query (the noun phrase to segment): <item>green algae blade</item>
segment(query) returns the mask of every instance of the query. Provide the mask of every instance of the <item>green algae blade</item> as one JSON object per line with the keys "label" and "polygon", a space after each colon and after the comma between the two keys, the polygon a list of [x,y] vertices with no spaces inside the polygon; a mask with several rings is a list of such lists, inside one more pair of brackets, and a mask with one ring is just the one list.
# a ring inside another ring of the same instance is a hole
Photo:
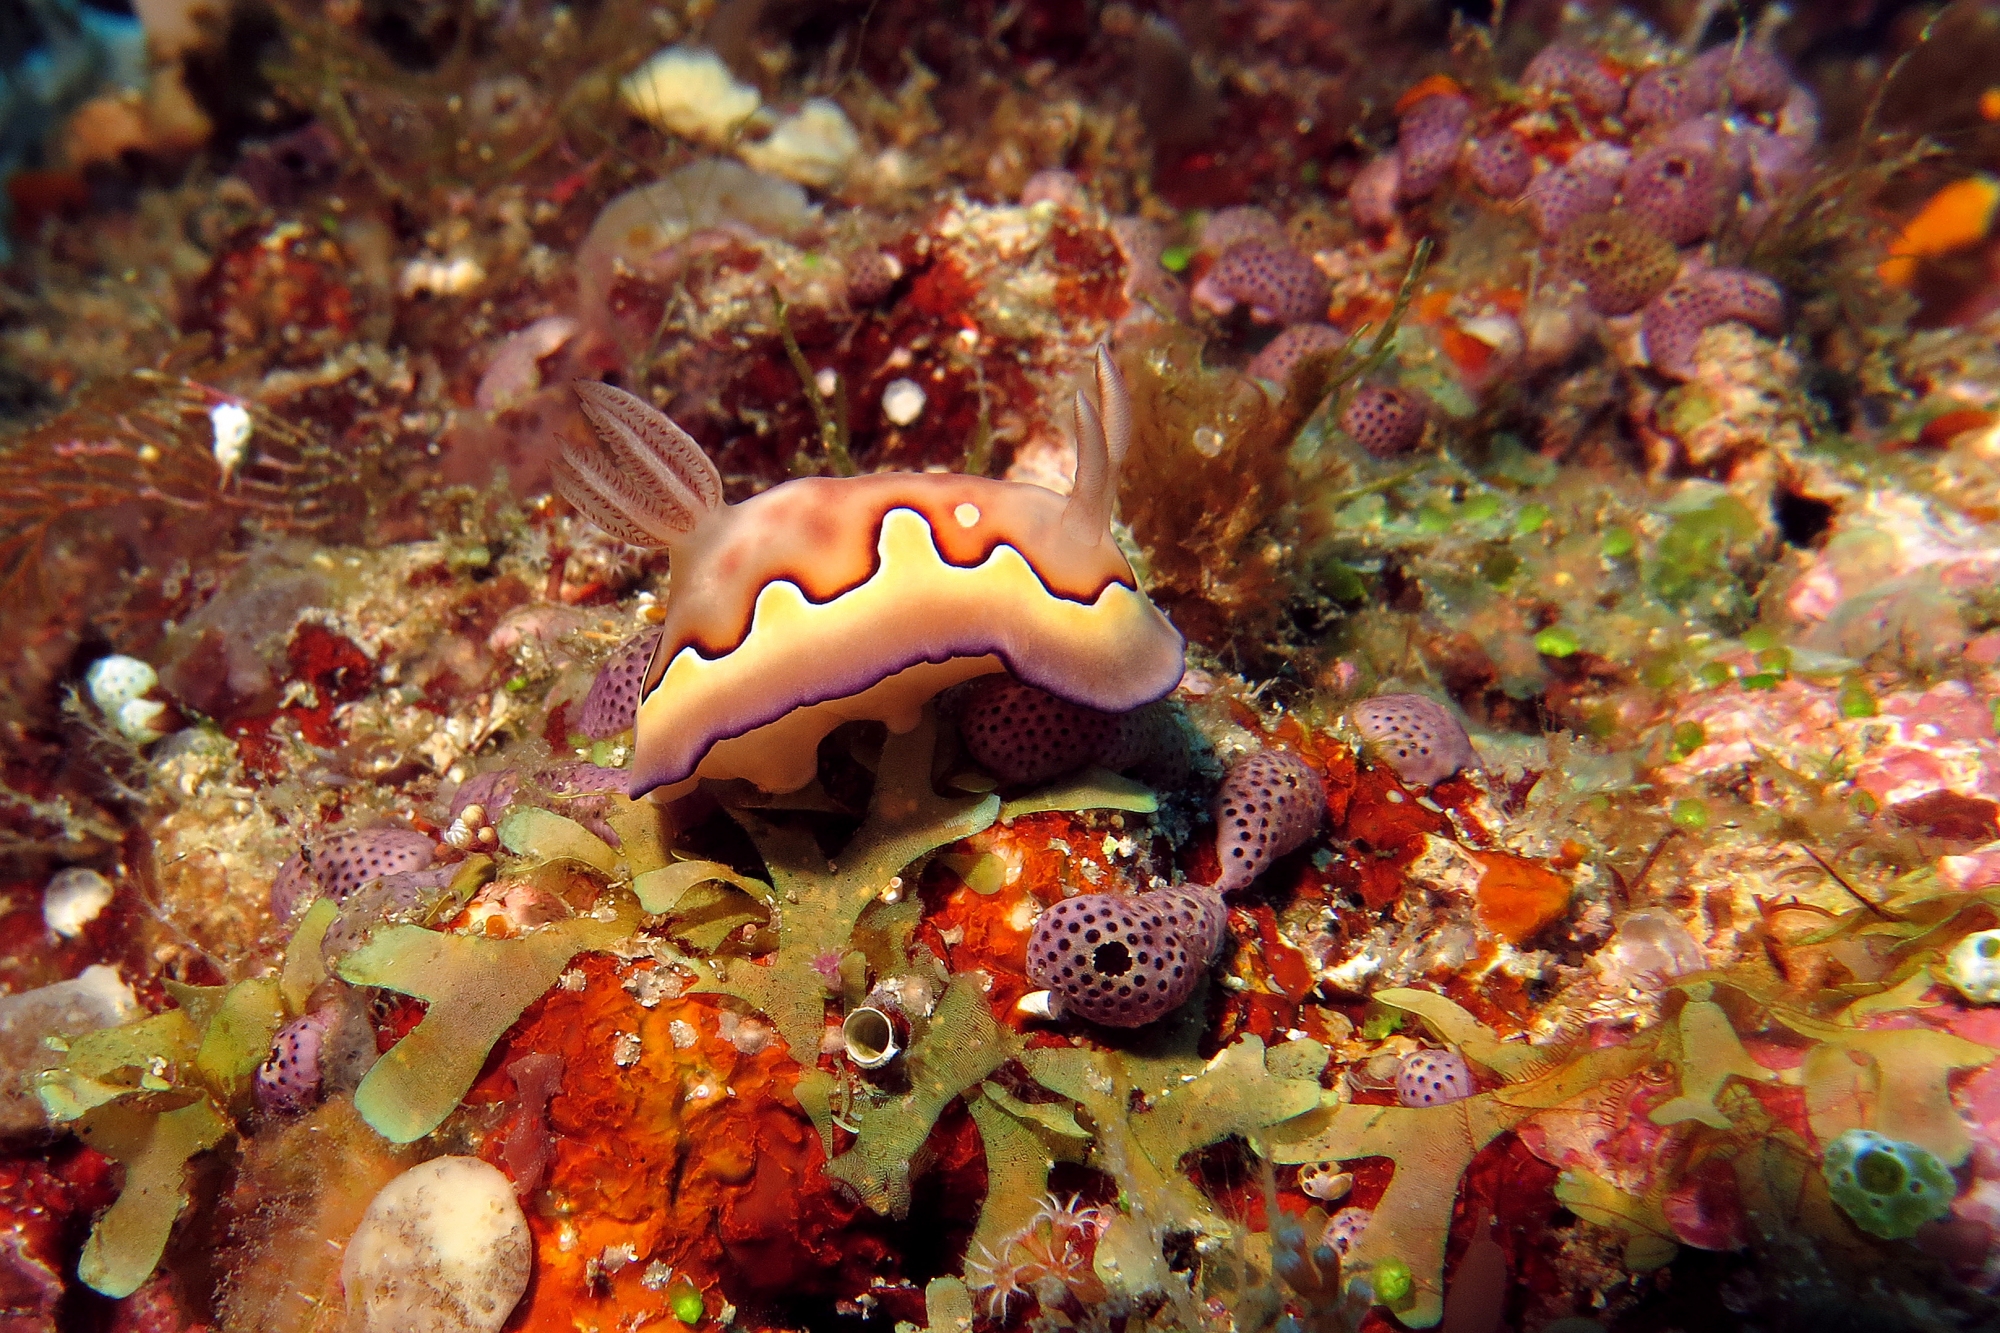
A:
{"label": "green algae blade", "polygon": [[1101,809],[1146,814],[1156,813],[1159,799],[1152,790],[1137,782],[1102,768],[1092,768],[1056,786],[1039,790],[1006,802],[1000,808],[999,816],[1004,822],[1026,814],[1049,812],[1078,812]]}
{"label": "green algae blade", "polygon": [[339,906],[328,898],[316,898],[299,922],[286,949],[280,981],[281,994],[287,1010],[294,1015],[302,1014],[312,992],[328,975],[321,952],[323,937],[339,915]]}
{"label": "green algae blade", "polygon": [[769,884],[737,873],[720,862],[688,859],[639,873],[631,884],[643,910],[653,914],[669,914],[675,911],[683,896],[696,885],[708,882],[720,882],[742,889],[763,902],[771,903],[773,892]]}
{"label": "green algae blade", "polygon": [[270,1052],[275,1035],[286,1020],[278,978],[257,978],[229,987],[205,1028],[196,1058],[196,1068],[204,1081],[227,1105],[248,1093],[250,1077]]}
{"label": "green algae blade", "polygon": [[448,935],[405,924],[386,928],[340,961],[337,971],[349,983],[384,987],[425,1000],[431,1006],[416,1027],[377,1061],[357,1090],[354,1102],[368,1123],[391,1142],[407,1144],[432,1132],[456,1107],[476,1078],[489,1052],[531,1003],[550,990],[576,953],[606,949],[631,933],[632,921],[621,915],[605,921],[587,917],[560,922],[516,939]]}
{"label": "green algae blade", "polygon": [[521,806],[508,811],[496,829],[500,844],[509,851],[546,861],[561,859],[580,861],[608,874],[616,875],[621,858],[604,840],[574,821],[537,807]]}
{"label": "green algae blade", "polygon": [[106,1104],[89,1111],[75,1126],[82,1141],[125,1166],[125,1182],[118,1197],[96,1221],[79,1260],[78,1277],[96,1292],[115,1298],[129,1296],[152,1274],[164,1252],[175,1221],[188,1201],[185,1185],[186,1164],[194,1155],[217,1145],[231,1128],[209,1097],[203,1096],[175,1110],[158,1112],[127,1103]]}

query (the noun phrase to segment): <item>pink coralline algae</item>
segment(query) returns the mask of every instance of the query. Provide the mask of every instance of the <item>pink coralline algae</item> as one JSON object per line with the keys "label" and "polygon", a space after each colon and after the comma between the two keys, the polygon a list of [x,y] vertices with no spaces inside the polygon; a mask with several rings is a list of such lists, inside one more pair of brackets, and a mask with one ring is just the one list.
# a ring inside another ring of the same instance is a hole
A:
{"label": "pink coralline algae", "polygon": [[1220,896],[1211,889],[1161,889],[1136,895],[1086,894],[1055,904],[1037,918],[1027,946],[1027,971],[1030,979],[1051,992],[1051,1017],[1073,1016],[1112,1027],[1138,1027],[1170,1013],[1190,996],[1219,949],[1226,931],[1226,915]]}
{"label": "pink coralline algae", "polygon": [[1385,459],[1408,453],[1421,443],[1428,415],[1422,399],[1413,392],[1389,386],[1371,385],[1357,391],[1341,414],[1341,428],[1372,456]]}
{"label": "pink coralline algae", "polygon": [[1532,158],[1524,141],[1512,129],[1502,129],[1477,141],[1468,159],[1468,172],[1475,185],[1495,199],[1510,200],[1518,196],[1528,187],[1532,174]]}
{"label": "pink coralline algae", "polygon": [[1329,283],[1309,258],[1291,247],[1246,239],[1231,245],[1193,288],[1193,301],[1218,315],[1228,315],[1239,303],[1249,306],[1253,318],[1261,322],[1290,325],[1324,317],[1330,294]]}
{"label": "pink coralline algae", "polygon": [[1676,144],[1663,144],[1635,156],[1623,176],[1622,189],[1625,209],[1677,245],[1691,244],[1710,234],[1721,218],[1722,190],[1715,164],[1715,154]]}
{"label": "pink coralline algae", "polygon": [[322,1011],[306,1015],[285,1025],[275,1036],[271,1050],[254,1075],[252,1092],[259,1110],[267,1115],[282,1116],[302,1113],[318,1101],[321,1082],[321,1055],[331,1022],[329,1013]]}
{"label": "pink coralline algae", "polygon": [[1598,115],[1614,114],[1624,106],[1627,92],[1622,81],[1591,51],[1565,43],[1553,43],[1544,48],[1532,59],[1522,75],[1522,83],[1526,88],[1565,95],[1586,111]]}
{"label": "pink coralline algae", "polygon": [[1725,321],[1739,321],[1767,334],[1777,335],[1783,330],[1784,302],[1781,291],[1769,279],[1743,270],[1711,268],[1679,281],[1649,303],[1641,318],[1648,358],[1658,372],[1680,381],[1693,378],[1697,369],[1696,352],[1702,332]]}
{"label": "pink coralline algae", "polygon": [[431,864],[437,848],[430,838],[413,830],[387,827],[336,834],[304,847],[281,867],[271,889],[271,908],[277,920],[284,922],[314,897],[323,895],[339,903],[363,885],[384,876],[425,869]]}
{"label": "pink coralline algae", "polygon": [[1398,1071],[1396,1085],[1399,1102],[1406,1107],[1428,1107],[1466,1099],[1476,1091],[1470,1070],[1464,1058],[1456,1052],[1443,1050],[1420,1050],[1405,1057]]}
{"label": "pink coralline algae", "polygon": [[1213,803],[1220,871],[1215,889],[1225,893],[1241,889],[1256,879],[1274,860],[1304,845],[1319,829],[1325,816],[1326,794],[1322,778],[1297,755],[1277,751],[1260,751],[1230,766]]}
{"label": "pink coralline algae", "polygon": [[1121,771],[1154,759],[1170,739],[1159,725],[1165,715],[1151,708],[1128,713],[1105,713],[1074,704],[1011,678],[995,676],[969,685],[955,702],[961,737],[972,759],[1007,785],[1032,785],[1095,763]]}
{"label": "pink coralline algae", "polygon": [[1315,323],[1294,325],[1285,329],[1259,352],[1246,368],[1248,375],[1283,386],[1287,385],[1293,371],[1302,360],[1316,353],[1337,351],[1346,341],[1346,335],[1328,325]]}
{"label": "pink coralline algae", "polygon": [[1423,695],[1406,694],[1383,694],[1354,706],[1349,717],[1369,751],[1394,770],[1402,781],[1415,785],[1434,785],[1464,769],[1477,766],[1480,760],[1463,726],[1445,706]]}
{"label": "pink coralline algae", "polygon": [[576,725],[583,734],[593,739],[603,739],[634,728],[645,675],[661,632],[653,629],[637,636],[620,647],[601,667],[584,700]]}
{"label": "pink coralline algae", "polygon": [[1399,161],[1401,197],[1407,200],[1423,199],[1432,193],[1449,177],[1467,137],[1474,108],[1468,98],[1452,93],[1439,93],[1421,98],[1400,117],[1398,129],[1397,156]]}
{"label": "pink coralline algae", "polygon": [[1629,162],[1629,154],[1614,145],[1593,143],[1578,151],[1565,166],[1546,171],[1532,181],[1526,192],[1526,202],[1536,231],[1546,239],[1555,239],[1579,218],[1608,209],[1617,198],[1620,180]]}

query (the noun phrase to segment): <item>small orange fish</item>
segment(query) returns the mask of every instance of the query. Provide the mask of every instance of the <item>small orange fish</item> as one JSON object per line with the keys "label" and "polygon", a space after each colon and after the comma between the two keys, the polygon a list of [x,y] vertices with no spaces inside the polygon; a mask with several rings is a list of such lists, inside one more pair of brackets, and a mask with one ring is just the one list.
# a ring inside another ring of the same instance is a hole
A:
{"label": "small orange fish", "polygon": [[1891,287],[1906,288],[1914,278],[1919,261],[1956,251],[1980,242],[1988,235],[2000,204],[2000,181],[1989,175],[1976,174],[1940,188],[1903,227],[1889,249],[1889,256],[1878,267],[1878,275]]}

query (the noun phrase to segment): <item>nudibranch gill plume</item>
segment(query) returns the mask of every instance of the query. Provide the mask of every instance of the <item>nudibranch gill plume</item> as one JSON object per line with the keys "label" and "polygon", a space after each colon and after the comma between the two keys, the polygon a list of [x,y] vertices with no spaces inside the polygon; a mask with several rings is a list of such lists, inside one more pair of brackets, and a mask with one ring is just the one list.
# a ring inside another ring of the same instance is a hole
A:
{"label": "nudibranch gill plume", "polygon": [[1068,498],[1036,485],[958,474],[883,473],[857,477],[792,479],[737,504],[724,503],[719,472],[693,439],[664,415],[630,393],[598,382],[574,386],[602,447],[566,449],[556,469],[556,488],[583,514],[620,541],[669,550],[671,583],[662,630],[640,693],[630,794],[681,795],[699,778],[745,778],[768,792],[796,791],[815,776],[817,743],[842,722],[873,718],[900,732],[915,726],[924,702],[959,681],[1003,671],[1072,703],[1107,712],[1132,710],[1169,694],[1183,675],[1183,638],[1146,596],[1109,530],[1118,469],[1132,432],[1129,399],[1109,352],[1100,348],[1095,363],[1096,395],[1076,394],[1077,475]]}

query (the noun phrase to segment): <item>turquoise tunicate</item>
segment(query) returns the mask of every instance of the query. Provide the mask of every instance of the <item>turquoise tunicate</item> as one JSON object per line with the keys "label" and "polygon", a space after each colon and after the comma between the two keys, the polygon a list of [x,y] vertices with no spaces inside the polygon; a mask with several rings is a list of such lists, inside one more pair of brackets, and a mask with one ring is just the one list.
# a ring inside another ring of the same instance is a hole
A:
{"label": "turquoise tunicate", "polygon": [[1945,979],[1969,1001],[1978,1004],[2000,1003],[2000,928],[1969,934],[1956,945],[1947,957],[1944,970]]}
{"label": "turquoise tunicate", "polygon": [[1956,1182],[1942,1162],[1929,1151],[1913,1143],[1896,1140],[1868,1130],[1850,1129],[1837,1137],[1826,1147],[1822,1167],[1833,1201],[1865,1231],[1888,1240],[1912,1237],[1924,1223],[1947,1214],[1956,1191]]}

